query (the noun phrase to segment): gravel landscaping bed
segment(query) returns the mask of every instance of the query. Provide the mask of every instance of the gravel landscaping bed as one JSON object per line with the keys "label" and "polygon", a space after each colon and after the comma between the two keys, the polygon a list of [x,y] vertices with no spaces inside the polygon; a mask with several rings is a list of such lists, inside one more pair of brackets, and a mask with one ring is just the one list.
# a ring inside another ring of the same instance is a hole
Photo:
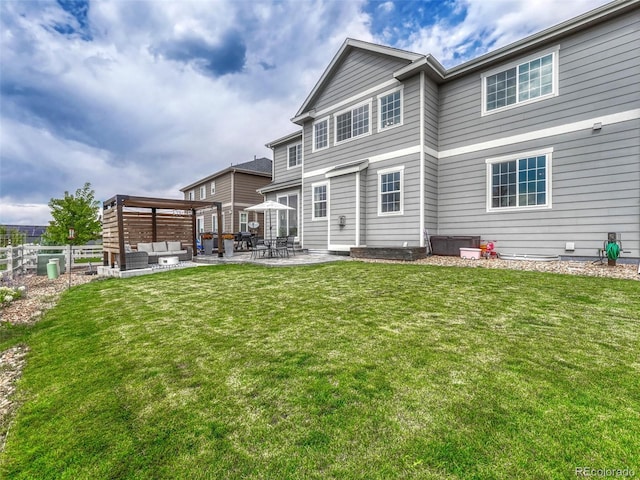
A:
{"label": "gravel landscaping bed", "polygon": [[[13,324],[32,324],[38,321],[44,312],[55,305],[61,293],[69,287],[69,275],[64,275],[54,280],[50,280],[47,276],[25,275],[14,278],[13,286],[26,286],[26,296],[0,309],[0,329],[4,321]],[[11,412],[15,409],[14,394],[16,382],[20,377],[25,364],[28,347],[24,345],[17,345],[0,353],[0,453],[4,450],[5,439],[10,425]],[[72,272],[71,279],[71,286],[82,284],[96,279],[96,277]]]}
{"label": "gravel landscaping bed", "polygon": [[[619,263],[614,266],[608,266],[607,263],[576,261],[537,261],[515,260],[489,259],[470,260],[451,256],[433,256],[408,263],[419,264],[479,268],[523,270],[565,274],[580,275],[626,279],[639,281],[638,264],[625,264]],[[373,262],[400,263],[396,261],[364,259],[361,261]]]}

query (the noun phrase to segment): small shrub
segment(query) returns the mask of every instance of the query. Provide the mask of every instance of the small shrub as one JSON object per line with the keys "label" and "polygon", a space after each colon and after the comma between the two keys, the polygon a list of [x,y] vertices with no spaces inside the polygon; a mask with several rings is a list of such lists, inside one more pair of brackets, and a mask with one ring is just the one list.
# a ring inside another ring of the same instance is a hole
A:
{"label": "small shrub", "polygon": [[0,305],[5,306],[9,304],[13,301],[21,298],[25,295],[26,289],[25,285],[18,287],[0,287]]}

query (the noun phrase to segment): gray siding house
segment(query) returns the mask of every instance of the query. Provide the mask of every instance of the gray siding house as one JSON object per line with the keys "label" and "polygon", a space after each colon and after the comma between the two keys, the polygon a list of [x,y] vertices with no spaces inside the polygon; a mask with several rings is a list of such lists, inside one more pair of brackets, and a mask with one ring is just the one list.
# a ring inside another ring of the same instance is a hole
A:
{"label": "gray siding house", "polygon": [[425,230],[431,235],[476,235],[495,242],[500,253],[595,257],[611,231],[621,235],[624,257],[640,258],[640,2],[636,0],[619,0],[448,70],[433,57],[351,39],[346,40],[292,120],[301,129],[266,145],[274,150],[274,181],[259,191],[267,197],[297,208],[277,219],[280,233],[295,234],[303,247],[310,250],[344,252],[353,247],[425,246]]}
{"label": "gray siding house", "polygon": [[[233,233],[249,230],[248,222],[256,221],[260,223],[259,234],[263,231],[263,213],[245,211],[246,208],[261,202],[263,197],[256,191],[271,182],[273,165],[272,160],[265,158],[254,158],[254,160],[230,166],[213,174],[198,180],[180,189],[185,200],[209,201],[212,207],[198,210],[196,216],[196,233]],[[213,206],[213,202],[220,202],[222,206],[222,226],[218,225],[217,211]]]}

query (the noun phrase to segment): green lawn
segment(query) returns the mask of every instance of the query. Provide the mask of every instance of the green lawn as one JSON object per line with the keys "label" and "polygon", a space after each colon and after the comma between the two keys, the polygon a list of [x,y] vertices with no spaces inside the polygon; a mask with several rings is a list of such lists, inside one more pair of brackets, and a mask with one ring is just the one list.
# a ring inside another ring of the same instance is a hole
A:
{"label": "green lawn", "polygon": [[34,328],[5,330],[0,339],[3,348],[21,340],[32,348],[18,393],[22,405],[10,429],[5,451],[0,460],[0,478],[74,479],[127,478],[241,479],[541,478],[575,478],[576,467],[633,469],[640,476],[640,282],[501,270],[341,262],[319,266],[272,268],[249,265],[200,267],[122,280],[106,280],[75,287]]}

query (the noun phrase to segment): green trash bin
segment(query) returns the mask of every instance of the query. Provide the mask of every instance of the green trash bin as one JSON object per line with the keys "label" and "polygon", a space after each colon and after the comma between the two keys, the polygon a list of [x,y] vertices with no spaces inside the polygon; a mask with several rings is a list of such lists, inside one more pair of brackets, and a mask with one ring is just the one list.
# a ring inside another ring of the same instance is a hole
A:
{"label": "green trash bin", "polygon": [[57,279],[59,275],[59,260],[57,259],[50,259],[47,265],[47,274],[49,279]]}
{"label": "green trash bin", "polygon": [[58,275],[63,275],[66,271],[66,262],[65,255],[61,253],[56,254],[37,254],[37,276],[43,276],[48,275],[47,270],[48,261],[55,258],[59,260],[58,267]]}

